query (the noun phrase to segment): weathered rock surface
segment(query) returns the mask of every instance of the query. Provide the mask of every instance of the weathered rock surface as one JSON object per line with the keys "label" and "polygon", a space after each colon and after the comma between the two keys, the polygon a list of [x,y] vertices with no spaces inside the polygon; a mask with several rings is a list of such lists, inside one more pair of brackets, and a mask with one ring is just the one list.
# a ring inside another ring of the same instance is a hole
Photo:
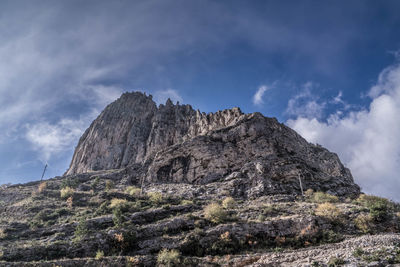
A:
{"label": "weathered rock surface", "polygon": [[196,111],[189,105],[174,105],[169,99],[165,105],[157,107],[150,96],[136,92],[123,94],[120,98],[106,108],[87,130],[81,138],[75,151],[70,167],[66,174],[76,174],[99,170],[117,169],[126,168],[130,170],[131,180],[135,183],[147,182],[154,183],[176,183],[203,184],[230,179],[236,179],[241,190],[237,193],[247,197],[255,197],[259,195],[300,192],[299,175],[302,180],[305,189],[311,188],[318,191],[326,191],[339,195],[355,195],[359,193],[359,188],[353,181],[350,171],[342,165],[337,155],[321,147],[309,143],[294,131],[273,118],[268,118],[258,113],[244,114],[237,108],[207,114]]}

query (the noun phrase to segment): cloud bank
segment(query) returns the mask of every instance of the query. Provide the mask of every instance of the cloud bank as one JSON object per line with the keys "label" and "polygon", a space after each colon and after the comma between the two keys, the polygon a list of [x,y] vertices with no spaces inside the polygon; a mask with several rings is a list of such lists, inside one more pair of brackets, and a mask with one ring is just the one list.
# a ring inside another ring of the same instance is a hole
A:
{"label": "cloud bank", "polygon": [[[320,144],[337,153],[345,164],[351,170],[356,182],[360,184],[364,192],[385,196],[400,201],[400,85],[400,64],[396,63],[382,71],[376,84],[370,90],[368,94],[372,101],[368,109],[350,112],[345,116],[339,111],[329,116],[325,123],[315,118],[300,116],[296,119],[288,120],[287,124],[298,132],[310,142]],[[341,94],[339,94],[335,101],[341,100]]]}

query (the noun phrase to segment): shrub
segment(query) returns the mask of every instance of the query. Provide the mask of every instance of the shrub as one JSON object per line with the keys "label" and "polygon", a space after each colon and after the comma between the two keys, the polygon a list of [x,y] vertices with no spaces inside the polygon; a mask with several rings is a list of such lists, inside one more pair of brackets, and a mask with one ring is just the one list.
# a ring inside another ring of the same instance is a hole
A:
{"label": "shrub", "polygon": [[183,205],[192,205],[195,203],[191,200],[188,200],[185,199],[181,200],[180,204]]}
{"label": "shrub", "polygon": [[234,208],[236,203],[235,204],[235,200],[231,197],[229,197],[225,198],[222,202],[222,206],[226,209],[232,209]]}
{"label": "shrub", "polygon": [[161,266],[166,266],[170,267],[175,266],[180,266],[180,252],[176,250],[172,250],[164,249],[160,251],[157,256],[157,263]]}
{"label": "shrub", "polygon": [[96,253],[95,258],[96,259],[98,260],[103,258],[104,256],[104,252],[100,250],[99,249]]}
{"label": "shrub", "polygon": [[141,194],[141,189],[133,186],[130,186],[126,188],[125,192],[130,195],[135,197],[139,197]]}
{"label": "shrub", "polygon": [[316,192],[312,194],[311,201],[315,203],[327,203],[325,202],[331,203],[335,203],[339,201],[338,197],[331,195],[327,193],[321,192]]}
{"label": "shrub", "polygon": [[100,178],[98,177],[97,176],[91,184],[91,188],[94,192],[95,191],[100,182]]}
{"label": "shrub", "polygon": [[343,214],[339,208],[338,208],[334,205],[330,203],[322,203],[324,204],[319,204],[315,211],[316,216],[320,216],[328,219],[333,222],[340,222],[343,215]]}
{"label": "shrub", "polygon": [[44,192],[44,191],[47,187],[47,182],[41,182],[38,187],[38,193],[40,193]]}
{"label": "shrub", "polygon": [[111,204],[108,206],[113,209],[114,208],[119,208],[123,209],[127,207],[127,200],[124,199],[114,198],[111,200]]}
{"label": "shrub", "polygon": [[154,204],[159,204],[163,203],[163,195],[159,192],[151,192],[147,193],[147,195],[148,196],[150,201]]}
{"label": "shrub", "polygon": [[88,232],[88,228],[86,220],[86,218],[82,217],[79,221],[75,229],[74,236],[75,236],[74,240],[76,241],[80,241]]}
{"label": "shrub", "polygon": [[361,214],[357,216],[354,221],[355,225],[358,229],[364,233],[371,233],[373,230],[374,225],[373,220],[373,218],[369,215]]}
{"label": "shrub", "polygon": [[364,252],[365,253],[363,249],[358,247],[359,248],[356,248],[353,252],[353,256],[355,257],[359,257],[363,256]]}
{"label": "shrub", "polygon": [[68,208],[72,209],[73,205],[73,198],[71,195],[66,201],[66,203],[68,207]]}
{"label": "shrub", "polygon": [[120,207],[118,207],[113,210],[113,216],[112,218],[115,226],[117,227],[121,227],[124,221],[123,213]]}
{"label": "shrub", "polygon": [[227,220],[227,213],[220,204],[216,203],[213,203],[208,205],[204,208],[204,212],[206,219],[210,220],[211,222],[218,223],[222,223]]}
{"label": "shrub", "polygon": [[107,192],[108,191],[114,188],[115,186],[113,182],[114,181],[108,180],[107,180],[105,184],[105,188]]}
{"label": "shrub", "polygon": [[72,196],[73,196],[74,192],[74,189],[70,187],[66,186],[68,187],[63,188],[60,190],[60,194],[61,198],[66,199]]}
{"label": "shrub", "polygon": [[314,195],[314,190],[312,189],[308,189],[304,192],[304,196],[309,199],[312,199],[313,193]]}
{"label": "shrub", "polygon": [[61,186],[62,189],[68,187],[72,188],[76,188],[79,184],[79,180],[77,178],[75,179],[67,178],[62,181]]}
{"label": "shrub", "polygon": [[370,215],[373,220],[377,222],[381,222],[388,218],[391,214],[392,210],[393,203],[392,203],[388,200],[384,198],[369,195],[361,194],[357,200],[355,202],[360,205],[361,205],[369,210]]}

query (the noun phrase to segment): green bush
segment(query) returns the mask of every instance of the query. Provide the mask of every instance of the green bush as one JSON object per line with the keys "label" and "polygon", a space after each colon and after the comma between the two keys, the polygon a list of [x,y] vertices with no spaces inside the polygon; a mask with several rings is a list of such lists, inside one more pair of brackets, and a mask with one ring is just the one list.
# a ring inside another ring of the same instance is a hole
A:
{"label": "green bush", "polygon": [[171,267],[176,266],[180,266],[180,261],[181,263],[180,256],[180,252],[176,250],[172,250],[164,249],[160,251],[157,256],[157,263],[161,266]]}
{"label": "green bush", "polygon": [[217,223],[222,223],[226,221],[228,217],[228,215],[227,213],[220,204],[216,203],[212,203],[212,204],[207,205],[204,209],[205,218],[212,222]]}

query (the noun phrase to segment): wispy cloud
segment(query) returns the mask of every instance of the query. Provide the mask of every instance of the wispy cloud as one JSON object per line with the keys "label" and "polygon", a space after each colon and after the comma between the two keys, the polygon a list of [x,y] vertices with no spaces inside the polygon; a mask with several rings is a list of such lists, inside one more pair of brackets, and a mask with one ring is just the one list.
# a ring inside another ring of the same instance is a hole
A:
{"label": "wispy cloud", "polygon": [[66,151],[71,151],[76,144],[76,142],[98,113],[93,111],[93,113],[75,120],[71,119],[63,119],[53,124],[46,122],[42,122],[26,125],[26,138],[32,145],[35,150],[39,152],[40,158],[43,162],[47,162],[51,157]]}
{"label": "wispy cloud", "polygon": [[253,97],[253,104],[256,105],[262,105],[264,103],[263,98],[264,95],[266,91],[270,89],[268,86],[264,85],[261,85],[256,92]]}
{"label": "wispy cloud", "polygon": [[315,118],[299,116],[295,119],[290,120],[286,123],[298,132],[310,142],[322,144],[331,150],[338,153],[343,161],[351,170],[355,179],[367,193],[373,193],[390,197],[399,201],[400,182],[399,178],[400,166],[400,65],[396,64],[383,70],[376,85],[372,87],[369,94],[373,98],[369,108],[359,111],[354,111],[343,117],[337,116],[337,112],[329,116],[325,123]]}

